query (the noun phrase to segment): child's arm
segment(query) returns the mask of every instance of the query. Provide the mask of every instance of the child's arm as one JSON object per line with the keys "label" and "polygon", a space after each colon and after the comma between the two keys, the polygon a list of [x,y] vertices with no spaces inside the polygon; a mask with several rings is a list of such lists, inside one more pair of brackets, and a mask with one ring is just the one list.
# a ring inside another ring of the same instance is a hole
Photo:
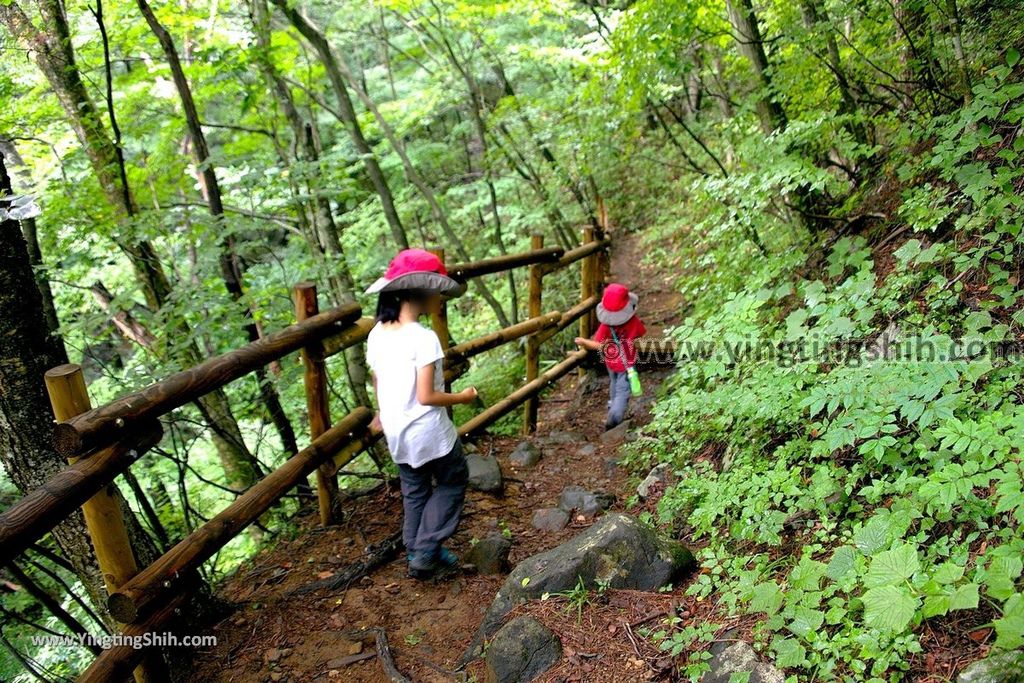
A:
{"label": "child's arm", "polygon": [[477,391],[474,386],[456,393],[439,392],[434,389],[434,364],[430,363],[420,368],[417,372],[416,394],[417,400],[420,404],[433,407],[446,407],[473,402],[477,396]]}
{"label": "child's arm", "polygon": [[576,345],[589,350],[595,351],[599,351],[603,348],[604,344],[595,340],[582,337],[577,337],[573,340]]}

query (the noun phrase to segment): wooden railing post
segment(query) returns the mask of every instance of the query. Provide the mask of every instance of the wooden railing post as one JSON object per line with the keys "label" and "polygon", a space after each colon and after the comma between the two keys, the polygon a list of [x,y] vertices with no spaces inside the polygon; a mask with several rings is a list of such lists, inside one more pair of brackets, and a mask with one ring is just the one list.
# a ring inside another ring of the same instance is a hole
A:
{"label": "wooden railing post", "polygon": [[[580,300],[584,301],[590,298],[596,291],[595,284],[598,265],[599,254],[593,254],[584,258],[581,263],[580,294]],[[589,312],[580,318],[579,335],[587,339],[593,334],[595,327],[593,314]],[[583,230],[583,245],[595,241],[595,232],[593,228],[588,227]]]}
{"label": "wooden railing post", "polygon": [[[328,381],[323,346],[320,341],[316,341],[302,348],[301,354],[304,366],[304,384],[311,439],[315,440],[330,428],[331,423],[328,390]],[[318,500],[321,524],[326,526],[338,521],[340,510],[340,499],[336,471],[333,461],[328,461],[318,467],[317,475]],[[294,299],[296,320],[300,322],[319,313],[318,298],[316,284],[309,282],[302,282],[294,286]]]}
{"label": "wooden railing post", "polygon": [[[113,481],[81,505],[87,529],[108,594],[112,594],[138,573],[138,567],[130,542],[116,487]],[[91,406],[81,366],[74,364],[66,364],[50,369],[45,373],[44,378],[54,415],[58,423],[90,410]],[[160,668],[152,658],[146,658],[134,671],[136,683],[150,683],[167,679],[159,674]],[[68,457],[69,464],[77,462],[80,457]]]}
{"label": "wooden railing post", "polygon": [[[437,306],[430,314],[432,328],[438,337],[443,351],[447,352],[451,345],[450,333],[448,324],[447,303],[443,298]],[[430,251],[439,258],[442,263],[445,263],[445,250],[442,248],[435,248]],[[445,386],[446,391],[450,391],[451,387],[451,383],[446,381]],[[447,412],[452,413],[450,406]]]}
{"label": "wooden railing post", "polygon": [[[543,271],[542,266],[536,264],[529,267],[528,317],[533,318],[541,315]],[[540,344],[537,332],[527,337],[525,351],[525,361],[526,383],[531,382],[539,377],[540,355]],[[527,435],[536,431],[539,400],[535,395],[525,400],[524,407],[523,430]],[[543,235],[532,235],[531,240],[531,249],[542,249],[544,240]]]}

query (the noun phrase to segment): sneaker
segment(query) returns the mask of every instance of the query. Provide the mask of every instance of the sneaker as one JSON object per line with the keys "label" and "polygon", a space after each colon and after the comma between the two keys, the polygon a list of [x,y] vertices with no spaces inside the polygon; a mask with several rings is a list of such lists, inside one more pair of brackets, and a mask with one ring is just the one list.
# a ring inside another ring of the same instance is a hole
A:
{"label": "sneaker", "polygon": [[459,566],[459,558],[451,551],[446,548],[442,547],[439,552],[437,560],[438,565],[444,568],[451,568]]}

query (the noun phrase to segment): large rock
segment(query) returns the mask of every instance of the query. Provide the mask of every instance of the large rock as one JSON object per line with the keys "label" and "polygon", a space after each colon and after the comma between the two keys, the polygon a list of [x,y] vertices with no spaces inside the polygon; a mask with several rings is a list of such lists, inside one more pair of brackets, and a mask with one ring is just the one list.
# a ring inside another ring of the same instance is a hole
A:
{"label": "large rock", "polygon": [[508,577],[492,602],[464,659],[466,661],[478,656],[485,639],[491,636],[514,606],[527,600],[540,598],[544,593],[554,593],[572,589],[580,579],[589,587],[595,587],[600,582],[614,588],[641,590],[654,590],[677,579],[695,564],[693,555],[680,544],[660,538],[654,530],[630,516],[622,514],[609,514],[578,535],[561,545],[521,561]]}
{"label": "large rock", "polygon": [[592,517],[611,506],[614,502],[614,495],[603,491],[589,491],[577,486],[571,486],[563,489],[559,501],[559,508],[567,512],[575,511],[588,517]]}
{"label": "large rock", "polygon": [[535,511],[532,518],[532,525],[537,529],[544,531],[557,532],[565,528],[569,522],[569,513],[559,508],[548,508]]}
{"label": "large rock", "polygon": [[524,616],[512,620],[498,631],[491,642],[486,653],[487,679],[490,683],[529,683],[557,662],[562,657],[562,647],[557,635],[532,617]]}
{"label": "large rock", "polygon": [[524,441],[519,443],[509,456],[509,460],[512,465],[518,468],[526,468],[535,466],[541,458],[541,450],[531,442]]}
{"label": "large rock", "polygon": [[1009,651],[990,655],[967,666],[958,676],[956,680],[957,683],[1014,683],[1024,680],[1024,652],[1018,651]]}
{"label": "large rock", "polygon": [[566,431],[553,431],[546,435],[535,438],[537,444],[543,447],[567,445],[585,442],[587,441],[586,437],[576,432]]}
{"label": "large rock", "polygon": [[476,543],[465,556],[465,563],[472,565],[479,574],[495,574],[507,572],[509,567],[508,556],[512,545],[511,541],[500,534],[494,533]]}
{"label": "large rock", "polygon": [[469,471],[469,487],[482,492],[499,492],[503,486],[502,472],[496,459],[492,457],[486,457],[475,453],[466,455],[466,459]]}
{"label": "large rock", "polygon": [[749,674],[748,683],[783,683],[785,676],[773,666],[760,661],[756,653],[748,643],[740,641],[731,644],[727,647],[711,650],[714,654],[709,663],[710,668],[701,679],[701,683],[731,683],[734,674]]}

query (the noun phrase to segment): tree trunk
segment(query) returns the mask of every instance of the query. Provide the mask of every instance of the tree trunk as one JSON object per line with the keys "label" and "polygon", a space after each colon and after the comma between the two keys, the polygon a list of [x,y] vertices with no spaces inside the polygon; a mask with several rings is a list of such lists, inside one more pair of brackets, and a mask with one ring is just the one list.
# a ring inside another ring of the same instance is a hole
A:
{"label": "tree trunk", "polygon": [[[30,261],[34,271],[35,279],[41,295],[44,315],[49,329],[53,331],[58,331],[60,326],[49,281],[46,272],[39,243],[35,218],[21,219],[21,226],[28,250]],[[13,142],[0,134],[0,155],[6,157],[7,166],[11,169],[11,177],[19,175],[19,171],[24,171],[19,192],[23,194],[30,193],[32,181],[22,158]],[[63,340],[58,336],[55,341],[63,345]]]}
{"label": "tree trunk", "polygon": [[752,65],[759,87],[758,97],[756,107],[762,129],[767,136],[787,126],[787,117],[782,107],[776,99],[768,62],[758,21],[751,0],[726,0],[730,21],[736,33],[736,38],[740,52]]}
{"label": "tree trunk", "polygon": [[[146,0],[137,0],[137,4],[148,24],[160,43],[171,71],[173,80],[181,101],[191,144],[199,175],[200,186],[215,224],[215,231],[227,235],[219,244],[222,279],[230,296],[243,313],[245,331],[250,342],[256,341],[261,337],[250,308],[243,300],[242,267],[234,247],[233,239],[227,229],[221,192],[215,166],[212,162],[195,103],[175,46],[169,33],[159,22]],[[292,426],[281,404],[279,396],[269,378],[265,367],[261,366],[255,370],[260,395],[264,408],[274,424],[286,453],[293,454],[299,451]]]}
{"label": "tree trunk", "polygon": [[[348,88],[352,88],[365,106],[375,118],[382,131],[401,161],[407,177],[425,199],[434,219],[440,226],[459,257],[467,261],[471,260],[469,253],[449,222],[433,191],[421,176],[409,158],[404,144],[373,102],[357,82],[343,60],[338,58],[322,33],[304,14],[289,6],[287,0],[272,0],[285,14],[298,31],[315,47],[337,92],[344,93],[344,99],[348,99]],[[493,310],[499,323],[504,327],[510,324],[508,318],[500,304],[484,283],[478,279],[473,281],[473,285]],[[353,107],[349,98],[347,106],[343,105],[343,111]],[[339,102],[343,99],[339,93]]]}
{"label": "tree trunk", "polygon": [[325,68],[338,102],[342,121],[346,126],[353,144],[363,161],[367,173],[380,199],[385,216],[396,244],[403,250],[409,247],[408,239],[396,209],[390,188],[375,156],[361,129],[347,88],[338,68],[339,60],[322,32],[318,29],[287,0],[271,0],[314,48]]}
{"label": "tree trunk", "polygon": [[[33,283],[34,277],[23,235],[14,221],[2,221],[0,225],[0,388],[0,458],[10,478],[22,493],[38,488],[48,477],[65,468],[68,463],[52,447],[53,418],[42,376],[48,369],[68,362],[63,346],[56,341],[43,316],[41,296]],[[106,609],[106,591],[80,510],[76,512],[51,532],[65,555],[70,560],[92,603],[104,619],[111,621]],[[122,507],[136,559],[141,566],[151,562],[157,554],[154,546],[122,499]],[[0,198],[11,194],[10,181],[0,155]]]}
{"label": "tree trunk", "polygon": [[[27,46],[61,104],[71,126],[85,149],[102,191],[120,221],[126,221],[136,213],[135,202],[127,182],[118,148],[111,140],[78,71],[61,0],[37,0],[46,31],[38,31],[16,2],[0,2],[0,19],[14,36]],[[212,438],[225,469],[243,475],[248,470],[251,476],[238,479],[234,485],[243,488],[255,481],[252,456],[245,445],[226,396],[221,389],[199,400],[203,416],[220,422],[210,422]],[[150,309],[157,312],[170,297],[171,287],[153,245],[147,241],[116,240],[116,244],[129,258]],[[195,365],[201,357],[199,349],[193,345],[183,353],[183,365]],[[192,332],[184,321],[174,323],[174,334],[184,338],[192,338]]]}

